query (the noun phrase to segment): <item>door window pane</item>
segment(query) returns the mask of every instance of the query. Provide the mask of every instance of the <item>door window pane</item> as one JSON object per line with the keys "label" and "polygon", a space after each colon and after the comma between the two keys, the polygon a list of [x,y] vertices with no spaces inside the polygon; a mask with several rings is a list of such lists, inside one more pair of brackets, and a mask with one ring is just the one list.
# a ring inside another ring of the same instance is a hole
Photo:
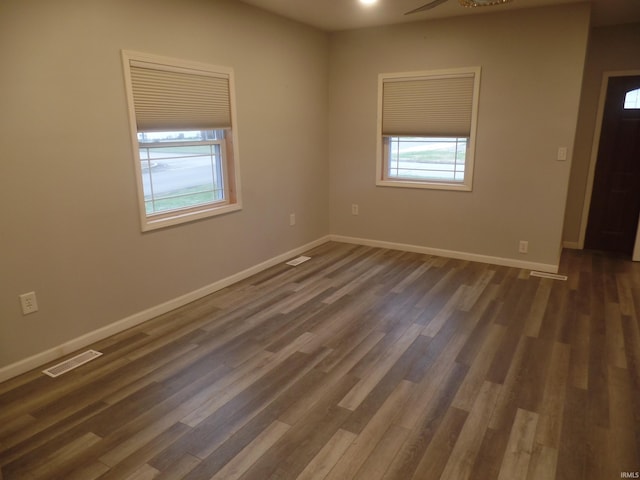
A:
{"label": "door window pane", "polygon": [[640,109],[640,89],[636,89],[628,92],[625,97],[624,109]]}

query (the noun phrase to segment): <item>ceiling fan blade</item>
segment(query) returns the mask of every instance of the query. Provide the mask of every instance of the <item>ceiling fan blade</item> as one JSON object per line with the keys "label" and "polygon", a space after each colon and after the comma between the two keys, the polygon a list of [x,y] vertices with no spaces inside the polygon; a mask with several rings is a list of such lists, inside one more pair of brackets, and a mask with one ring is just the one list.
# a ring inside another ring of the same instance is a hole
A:
{"label": "ceiling fan blade", "polygon": [[441,4],[442,4],[449,0],[434,0],[422,6],[410,11],[407,12],[403,15],[407,15],[424,11],[434,8]]}

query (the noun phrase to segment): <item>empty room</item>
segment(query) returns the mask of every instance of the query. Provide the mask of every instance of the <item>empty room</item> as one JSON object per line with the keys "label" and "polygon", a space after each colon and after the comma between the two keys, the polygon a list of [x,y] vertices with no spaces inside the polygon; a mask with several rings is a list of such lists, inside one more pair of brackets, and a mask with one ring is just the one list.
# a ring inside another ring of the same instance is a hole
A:
{"label": "empty room", "polygon": [[0,480],[51,479],[429,480],[506,479],[539,480],[640,478],[640,5],[637,0],[155,0],[0,0],[0,197],[4,206],[0,214]]}

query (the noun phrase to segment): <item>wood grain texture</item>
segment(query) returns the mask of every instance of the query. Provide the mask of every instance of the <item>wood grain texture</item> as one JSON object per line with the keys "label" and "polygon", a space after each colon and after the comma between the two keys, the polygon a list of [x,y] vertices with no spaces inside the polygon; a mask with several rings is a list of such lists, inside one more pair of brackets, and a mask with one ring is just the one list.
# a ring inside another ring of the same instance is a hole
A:
{"label": "wood grain texture", "polygon": [[355,245],[327,243],[305,253],[311,260],[297,267],[278,265],[186,306],[90,346],[104,355],[54,380],[35,370],[0,384],[0,480],[98,479],[377,480],[511,479],[540,480],[620,478],[622,472],[640,472],[640,266],[615,256],[585,251],[563,251],[560,271],[570,278],[565,282],[531,276],[525,270]]}

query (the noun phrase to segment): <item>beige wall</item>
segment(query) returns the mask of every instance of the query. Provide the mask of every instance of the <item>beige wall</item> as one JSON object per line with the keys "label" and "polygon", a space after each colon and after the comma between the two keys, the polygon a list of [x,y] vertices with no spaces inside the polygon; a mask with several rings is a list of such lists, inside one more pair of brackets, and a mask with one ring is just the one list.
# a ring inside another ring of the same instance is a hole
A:
{"label": "beige wall", "polygon": [[[331,36],[330,126],[331,192],[331,230],[334,234],[548,264],[558,264],[570,163],[556,161],[558,147],[565,146],[572,150],[589,25],[589,7],[584,3],[547,9],[537,9],[337,33]],[[473,192],[469,193],[375,187],[377,77],[379,73],[451,68],[481,65],[482,70]],[[523,256],[518,253],[518,240],[529,240],[529,255]],[[351,203],[359,204],[359,216],[351,216]]]}
{"label": "beige wall", "polygon": [[[136,1],[58,0],[0,1],[0,59],[4,67],[0,80],[0,228],[0,369],[203,287],[331,233],[341,235],[551,264],[558,262],[570,163],[554,161],[559,145],[572,150],[590,13],[586,4],[326,34],[230,0]],[[140,232],[120,54],[121,48],[234,67],[236,80],[243,211],[146,234]],[[482,76],[474,192],[467,193],[375,187],[377,73],[481,65]],[[17,295],[35,290],[41,311],[23,318]],[[520,239],[530,241],[530,255],[521,258],[516,250]],[[289,212],[296,212],[297,226],[288,227]],[[360,216],[351,216],[351,203],[360,204]]]}
{"label": "beige wall", "polygon": [[[0,368],[209,284],[326,235],[329,227],[327,142],[328,68],[328,35],[233,1],[171,0],[102,1],[88,0],[1,0],[0,9],[0,200]],[[233,67],[236,80],[243,211],[142,235],[140,229],[120,53],[121,48]],[[41,311],[23,318],[17,295],[34,290],[37,294]],[[297,226],[289,227],[289,212],[297,213]]]}
{"label": "beige wall", "polygon": [[575,246],[579,243],[584,204],[596,125],[596,119],[604,72],[640,70],[640,23],[622,26],[594,28],[591,33],[584,74],[584,78],[575,143],[575,153],[572,166],[564,229],[564,241]]}

